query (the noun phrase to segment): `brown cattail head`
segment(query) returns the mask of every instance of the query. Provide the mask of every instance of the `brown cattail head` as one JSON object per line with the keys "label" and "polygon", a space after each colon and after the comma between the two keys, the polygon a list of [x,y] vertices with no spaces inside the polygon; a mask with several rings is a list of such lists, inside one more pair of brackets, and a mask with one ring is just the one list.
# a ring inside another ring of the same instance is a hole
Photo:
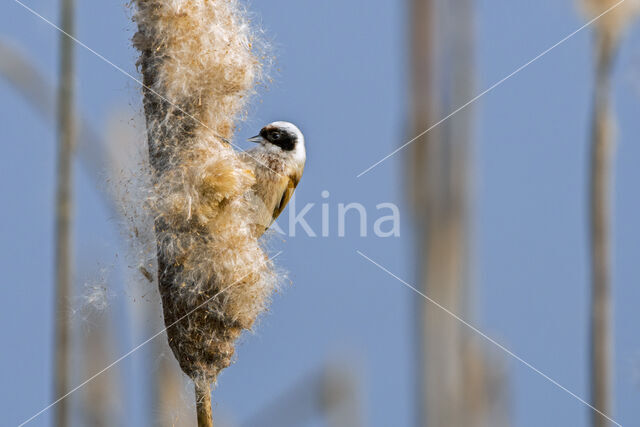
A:
{"label": "brown cattail head", "polygon": [[243,11],[236,0],[135,0],[137,8],[134,18],[139,30],[132,41],[141,54],[139,62],[144,82],[144,106],[147,123],[149,157],[153,176],[151,196],[147,202],[155,218],[159,286],[170,345],[184,372],[195,380],[214,380],[221,369],[229,365],[234,351],[234,343],[242,331],[251,328],[256,318],[265,308],[276,281],[272,266],[251,232],[246,194],[254,183],[254,177],[249,167],[223,139],[232,137],[235,121],[243,111],[261,73],[261,65],[255,55],[250,27]]}

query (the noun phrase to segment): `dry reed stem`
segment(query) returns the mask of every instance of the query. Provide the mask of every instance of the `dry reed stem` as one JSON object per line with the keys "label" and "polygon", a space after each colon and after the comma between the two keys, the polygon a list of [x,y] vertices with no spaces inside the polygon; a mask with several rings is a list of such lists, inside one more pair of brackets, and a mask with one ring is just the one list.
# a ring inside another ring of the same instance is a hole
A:
{"label": "dry reed stem", "polygon": [[198,427],[213,427],[213,423],[211,403],[211,398],[209,382],[205,380],[206,381],[194,381],[195,395]]}
{"label": "dry reed stem", "polygon": [[[55,235],[55,269],[56,297],[55,306],[54,397],[57,398],[64,395],[69,390],[69,376],[71,349],[71,324],[69,303],[72,285],[72,240],[71,236],[73,204],[72,190],[73,178],[73,153],[75,142],[75,123],[73,114],[74,82],[74,67],[73,40],[61,33],[60,38],[60,71],[58,95],[58,145]],[[69,34],[74,34],[74,0],[63,0],[61,4],[61,28]],[[55,426],[62,427],[69,425],[69,408],[67,399],[63,399],[55,408]]]}
{"label": "dry reed stem", "polygon": [[[611,215],[614,143],[613,119],[611,109],[611,72],[616,42],[608,32],[598,31],[596,39],[596,79],[594,103],[591,158],[590,195],[591,257],[592,291],[591,314],[591,392],[592,404],[600,411],[606,414],[612,414],[612,355],[613,347],[612,326],[611,239]],[[595,427],[604,427],[608,425],[608,420],[593,411],[591,424]]]}
{"label": "dry reed stem", "polygon": [[[580,0],[580,4],[589,19],[611,9],[595,23],[595,77],[591,143],[590,174],[590,225],[591,247],[590,253],[592,284],[590,343],[591,397],[593,406],[603,413],[611,415],[613,408],[613,321],[611,263],[612,235],[611,231],[612,213],[613,160],[615,149],[615,125],[612,104],[612,70],[616,52],[622,35],[640,9],[640,0],[626,0],[622,3],[618,0]],[[597,427],[604,427],[609,424],[606,418],[592,411],[592,426]]]}
{"label": "dry reed stem", "polygon": [[[471,317],[472,297],[472,283],[469,276],[470,257],[469,248],[470,224],[470,158],[472,139],[473,114],[468,109],[461,112],[455,121],[445,123],[429,132],[422,143],[412,146],[413,153],[409,156],[406,179],[418,234],[417,251],[421,289],[453,311],[466,317]],[[501,408],[497,401],[501,394],[490,394],[490,381],[496,379],[495,369],[489,363],[489,359],[478,347],[474,337],[454,322],[443,322],[440,312],[431,310],[423,300],[416,305],[419,375],[416,406],[418,425],[439,427],[456,425],[474,426],[487,425],[490,418],[501,419]],[[420,134],[441,117],[440,111],[450,111],[473,97],[474,38],[473,7],[472,1],[441,2],[430,0],[411,0],[412,73],[411,134]],[[440,22],[455,22],[457,30],[452,32],[441,26]]]}
{"label": "dry reed stem", "polygon": [[147,125],[151,186],[146,203],[154,219],[157,245],[158,281],[169,344],[183,371],[198,384],[215,381],[220,371],[231,363],[236,340],[243,331],[251,328],[259,314],[264,311],[277,279],[270,261],[251,232],[249,203],[245,196],[255,181],[251,169],[222,138],[231,138],[235,121],[242,113],[262,68],[254,53],[255,40],[243,11],[236,0],[135,0],[137,8],[134,18],[139,30],[132,41],[141,54],[139,61],[144,83],[144,106]]}

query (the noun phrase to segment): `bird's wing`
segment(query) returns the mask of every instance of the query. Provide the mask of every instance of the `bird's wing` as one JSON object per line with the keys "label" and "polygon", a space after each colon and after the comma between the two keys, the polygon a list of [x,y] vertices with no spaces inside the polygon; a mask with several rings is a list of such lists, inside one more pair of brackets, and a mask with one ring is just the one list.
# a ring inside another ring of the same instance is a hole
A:
{"label": "bird's wing", "polygon": [[287,185],[284,191],[279,203],[275,207],[273,214],[273,220],[275,221],[279,216],[282,212],[291,198],[299,182],[300,178],[298,175],[291,175],[284,179],[288,179]]}

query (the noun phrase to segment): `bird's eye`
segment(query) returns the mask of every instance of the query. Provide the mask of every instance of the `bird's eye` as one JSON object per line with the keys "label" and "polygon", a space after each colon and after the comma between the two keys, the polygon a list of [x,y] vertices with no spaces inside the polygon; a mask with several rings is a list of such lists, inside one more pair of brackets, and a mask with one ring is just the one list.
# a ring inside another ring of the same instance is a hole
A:
{"label": "bird's eye", "polygon": [[281,137],[281,133],[276,131],[274,132],[272,132],[271,135],[270,134],[272,140],[276,141],[280,139]]}

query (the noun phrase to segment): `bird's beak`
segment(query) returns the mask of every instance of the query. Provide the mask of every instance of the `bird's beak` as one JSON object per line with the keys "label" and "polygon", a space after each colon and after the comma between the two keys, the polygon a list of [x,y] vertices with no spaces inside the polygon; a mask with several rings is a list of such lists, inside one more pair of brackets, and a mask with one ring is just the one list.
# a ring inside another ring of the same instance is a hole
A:
{"label": "bird's beak", "polygon": [[257,135],[248,139],[248,141],[256,143],[262,143],[263,141],[264,140],[262,136],[258,135]]}

